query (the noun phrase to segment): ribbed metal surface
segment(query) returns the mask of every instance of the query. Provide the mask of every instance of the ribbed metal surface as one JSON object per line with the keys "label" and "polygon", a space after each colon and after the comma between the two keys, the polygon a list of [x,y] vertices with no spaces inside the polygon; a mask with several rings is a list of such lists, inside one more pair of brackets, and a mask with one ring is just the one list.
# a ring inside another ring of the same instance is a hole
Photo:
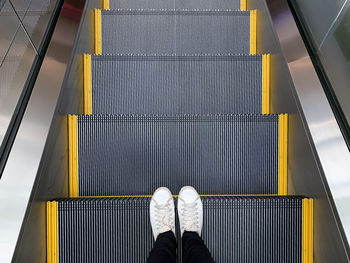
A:
{"label": "ribbed metal surface", "polygon": [[92,56],[92,99],[93,113],[100,114],[108,113],[113,114],[221,114],[244,113],[261,113],[262,83],[262,56],[135,56],[103,55],[101,56]]}
{"label": "ribbed metal surface", "polygon": [[247,263],[258,263],[262,262],[271,263],[302,262],[302,199],[296,198],[260,198],[212,198],[204,199],[204,215],[202,237],[217,263],[225,262],[230,263],[234,262]]}
{"label": "ribbed metal surface", "polygon": [[177,54],[181,55],[190,54],[249,54],[250,50],[250,13],[246,11],[165,11],[125,11],[121,10],[111,11],[102,10],[102,54]]}
{"label": "ribbed metal surface", "polygon": [[[258,197],[217,197],[215,198],[203,198],[204,214],[204,221],[202,235],[205,242],[217,263],[230,263],[234,262],[247,263],[297,263],[301,262],[302,222],[302,198]],[[59,245],[59,262],[64,263],[87,262],[126,262],[130,263],[145,262],[148,255],[153,245],[153,238],[149,221],[149,198],[113,198],[109,199],[74,199],[58,202]]]}
{"label": "ribbed metal surface", "polygon": [[146,0],[142,1],[136,0],[112,0],[109,1],[110,5],[110,9],[177,9],[200,10],[215,10],[219,9],[224,10],[240,10],[240,0]]}
{"label": "ribbed metal surface", "polygon": [[158,186],[166,186],[176,193],[184,185],[192,185],[204,194],[225,194],[229,193],[242,194],[277,194],[278,183],[278,115],[234,115],[212,116],[189,116],[175,117],[91,115],[78,117],[78,149],[79,195],[84,196],[92,196],[130,194],[151,194]]}

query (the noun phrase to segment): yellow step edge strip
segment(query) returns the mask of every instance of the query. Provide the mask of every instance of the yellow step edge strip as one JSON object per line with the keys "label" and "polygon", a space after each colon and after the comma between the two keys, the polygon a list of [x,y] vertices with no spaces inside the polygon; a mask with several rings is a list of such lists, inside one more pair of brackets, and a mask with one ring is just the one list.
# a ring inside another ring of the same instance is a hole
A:
{"label": "yellow step edge strip", "polygon": [[101,14],[101,10],[99,9],[94,9],[94,53],[99,55],[102,54],[102,29]]}
{"label": "yellow step edge strip", "polygon": [[251,10],[250,13],[250,54],[252,55],[256,55],[257,53],[257,10]]}
{"label": "yellow step edge strip", "polygon": [[247,11],[247,0],[241,0],[240,3],[240,10],[243,11]]}
{"label": "yellow step edge strip", "polygon": [[262,114],[270,114],[270,89],[271,69],[271,54],[264,54],[262,57]]}
{"label": "yellow step edge strip", "polygon": [[[280,195],[268,194],[240,194],[242,195],[236,194],[200,194],[201,197],[241,197],[258,196],[262,196],[260,197],[267,196],[278,196]],[[153,196],[151,195],[114,195],[112,196],[80,196],[76,198],[150,198]],[[179,196],[177,195],[173,195],[174,198],[176,198]]]}
{"label": "yellow step edge strip", "polygon": [[109,10],[110,9],[109,6],[109,0],[102,0],[102,8],[105,10]]}
{"label": "yellow step edge strip", "polygon": [[92,76],[91,61],[91,55],[89,54],[83,54],[83,85],[84,105],[84,114],[88,115],[92,114],[92,79],[91,74]]}
{"label": "yellow step edge strip", "polygon": [[280,114],[279,117],[279,121],[278,126],[279,124],[278,133],[278,195],[287,195],[287,163],[288,157],[287,159],[288,149],[287,150],[288,142],[288,114]]}
{"label": "yellow step edge strip", "polygon": [[57,263],[58,261],[58,217],[57,202],[53,201],[54,202],[48,202],[46,203],[47,223],[47,263]]}
{"label": "yellow step edge strip", "polygon": [[78,197],[78,150],[77,129],[77,116],[75,115],[68,115],[68,136],[69,144],[68,142],[69,152],[69,197]]}
{"label": "yellow step edge strip", "polygon": [[313,261],[313,199],[303,199],[302,204],[302,263],[312,263]]}

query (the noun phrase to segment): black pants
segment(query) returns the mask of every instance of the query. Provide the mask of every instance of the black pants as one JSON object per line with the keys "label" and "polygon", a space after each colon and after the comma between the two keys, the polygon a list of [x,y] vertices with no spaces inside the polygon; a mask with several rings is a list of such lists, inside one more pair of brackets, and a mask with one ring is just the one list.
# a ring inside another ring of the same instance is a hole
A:
{"label": "black pants", "polygon": [[[203,241],[197,233],[193,232],[184,232],[182,239],[182,263],[210,263],[214,262],[211,256],[209,251],[205,245]],[[176,239],[172,231],[169,231],[158,235],[157,239],[151,252],[147,260],[147,263],[176,263],[176,250],[177,246]]]}

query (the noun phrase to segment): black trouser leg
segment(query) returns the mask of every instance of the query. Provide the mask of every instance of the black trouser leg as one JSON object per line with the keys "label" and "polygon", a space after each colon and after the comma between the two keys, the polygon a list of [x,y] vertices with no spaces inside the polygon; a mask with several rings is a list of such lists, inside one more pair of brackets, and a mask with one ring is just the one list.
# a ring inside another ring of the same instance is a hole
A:
{"label": "black trouser leg", "polygon": [[171,231],[170,231],[160,234],[159,234],[147,260],[147,263],[175,263],[176,261],[176,247],[177,249],[176,239],[174,233]]}
{"label": "black trouser leg", "polygon": [[182,239],[183,256],[181,257],[183,258],[182,263],[212,263],[214,262],[208,249],[201,238],[197,233],[193,232],[184,232]]}

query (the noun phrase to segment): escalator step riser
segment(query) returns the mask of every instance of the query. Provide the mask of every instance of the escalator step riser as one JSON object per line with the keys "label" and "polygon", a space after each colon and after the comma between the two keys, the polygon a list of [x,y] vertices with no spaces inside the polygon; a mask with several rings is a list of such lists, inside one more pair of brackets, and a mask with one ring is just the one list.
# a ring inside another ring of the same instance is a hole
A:
{"label": "escalator step riser", "polygon": [[174,192],[179,191],[183,185],[194,185],[202,194],[277,194],[279,190],[279,133],[280,115],[232,115],[210,116],[184,116],[180,117],[97,115],[82,115],[77,117],[78,178],[79,192],[80,196],[96,196],[138,194],[151,194],[158,186],[167,186]]}
{"label": "escalator step riser", "polygon": [[101,24],[101,46],[102,54],[154,54],[158,55],[177,54],[181,55],[192,54],[250,54],[250,12],[246,11],[121,11],[123,10],[112,11],[102,10]]}
{"label": "escalator step riser", "polygon": [[136,56],[98,55],[91,57],[92,100],[92,113],[97,114],[220,114],[247,113],[262,113],[262,90],[263,56],[194,56],[183,57],[173,56]]}
{"label": "escalator step riser", "polygon": [[239,10],[241,7],[240,0],[187,0],[147,0],[143,1],[133,0],[109,0],[109,8],[113,10],[114,9],[146,9],[179,10],[185,9],[188,10]]}
{"label": "escalator step riser", "polygon": [[[208,197],[203,199],[204,215],[202,237],[213,257],[217,263],[230,263],[234,262],[247,263],[287,263],[302,263],[303,198],[255,197]],[[58,202],[58,244],[59,262],[107,262],[145,262],[154,242],[149,221],[149,198],[114,198],[112,199],[74,199]],[[181,257],[181,242],[179,238],[179,249],[179,257]],[[176,236],[180,236],[178,228]]]}

